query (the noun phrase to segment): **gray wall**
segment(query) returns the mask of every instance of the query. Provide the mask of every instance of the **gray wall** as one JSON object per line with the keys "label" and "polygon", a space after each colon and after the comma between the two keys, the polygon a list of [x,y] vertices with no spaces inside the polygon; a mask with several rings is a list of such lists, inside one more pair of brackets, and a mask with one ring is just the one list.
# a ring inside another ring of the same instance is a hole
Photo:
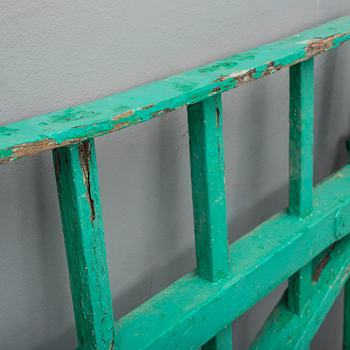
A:
{"label": "gray wall", "polygon": [[[106,0],[102,1],[40,0],[2,0],[0,4],[0,122],[7,122],[54,110],[126,89],[159,78],[283,37],[350,12],[349,0],[238,0],[234,1],[190,0]],[[97,140],[97,147],[109,266],[116,315],[121,316],[194,267],[193,233],[188,154],[188,140],[185,111],[179,110],[164,117]],[[46,153],[31,159],[23,159],[0,168],[0,277],[0,349],[33,350],[56,349],[73,349],[76,343],[68,277],[50,154]],[[231,242],[287,205],[288,167],[288,74],[284,71],[224,95],[224,106],[229,232]],[[350,47],[342,47],[317,59],[315,166],[315,180],[319,181],[345,162],[344,140],[350,133],[350,71],[347,64],[350,58]],[[235,323],[235,349],[246,349],[283,290],[284,284]],[[341,349],[342,301],[338,300],[314,342],[313,349]]]}

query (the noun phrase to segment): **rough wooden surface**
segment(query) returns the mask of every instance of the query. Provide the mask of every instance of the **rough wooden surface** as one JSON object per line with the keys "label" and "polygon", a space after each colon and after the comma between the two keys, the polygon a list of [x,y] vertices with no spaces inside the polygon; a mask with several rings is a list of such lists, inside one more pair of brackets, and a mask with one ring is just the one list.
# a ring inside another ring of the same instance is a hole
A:
{"label": "rough wooden surface", "polygon": [[[346,166],[314,189],[314,215],[310,215],[301,220],[297,217],[284,212],[273,217],[230,246],[230,274],[225,278],[215,283],[203,280],[194,273],[188,274],[124,317],[117,324],[118,335],[117,342],[120,349],[161,349],[165,350],[176,349],[196,349],[215,335],[230,322],[241,315],[294,273],[332,244],[350,232],[350,166]],[[322,270],[326,269],[332,261],[332,256]],[[324,273],[320,270],[320,279]]]}
{"label": "rough wooden surface", "polygon": [[221,95],[217,95],[196,104],[189,106],[188,111],[189,133],[193,205],[196,249],[197,269],[200,276],[211,281],[215,281],[225,276],[228,272],[228,245],[226,215],[226,202],[224,174],[224,149],[222,123],[223,121],[222,114]]}
{"label": "rough wooden surface", "polygon": [[0,163],[35,154],[48,149],[79,142],[84,139],[112,132],[151,119],[161,113],[167,112],[198,101],[268,75],[338,46],[350,38],[350,17],[344,17],[282,40],[271,43],[215,62],[205,66],[133,89],[123,92],[92,102],[9,124],[0,127]]}
{"label": "rough wooden surface", "polygon": [[[205,349],[229,349],[232,345],[230,323],[290,276],[294,275],[288,293],[288,305],[284,298],[269,319],[263,331],[252,347],[305,349],[347,278],[350,270],[349,249],[349,237],[344,238],[350,231],[350,164],[314,189],[314,202],[312,207],[312,132],[313,92],[310,86],[314,56],[337,46],[350,39],[350,17],[344,17],[288,38],[213,63],[199,68],[89,103],[10,124],[0,127],[0,164],[53,148],[55,169],[77,329],[79,350],[196,349],[204,344]],[[189,129],[197,261],[198,270],[185,276],[115,323],[109,286],[93,137],[115,131],[146,120],[189,104]],[[273,217],[231,245],[228,252],[226,226],[222,124],[221,93],[278,71],[291,66],[291,182],[289,210]],[[344,343],[349,343],[347,314]],[[316,258],[317,265],[312,272],[310,261]],[[350,308],[347,300],[344,311]]]}
{"label": "rough wooden surface", "polygon": [[309,215],[312,211],[313,172],[314,105],[314,59],[309,59],[290,68],[290,137],[289,152],[290,170],[289,213],[302,217]]}
{"label": "rough wooden surface", "polygon": [[348,236],[341,241],[337,242],[331,253],[329,261],[322,271],[317,282],[314,282],[311,286],[311,295],[308,303],[302,305],[300,312],[296,314],[288,309],[285,295],[274,310],[256,339],[251,346],[251,350],[278,350],[282,349],[289,350],[293,350],[308,349],[313,337],[319,328],[348,278],[350,271],[350,237]]}
{"label": "rough wooden surface", "polygon": [[[306,216],[312,213],[313,199],[313,155],[314,121],[314,59],[312,58],[290,68],[290,127],[289,160],[290,165],[289,174],[289,211],[290,215],[295,215],[302,219]],[[300,313],[310,296],[312,269],[312,262],[310,262],[290,278],[288,284],[288,306],[293,312]]]}
{"label": "rough wooden surface", "polygon": [[102,217],[99,194],[94,146],[93,140],[88,140],[76,145],[66,146],[53,151],[54,163],[66,250],[78,340],[79,350],[109,350],[114,349],[115,333],[113,312],[106,258]]}
{"label": "rough wooden surface", "polygon": [[[215,282],[226,276],[229,270],[226,209],[224,153],[222,108],[221,95],[218,94],[188,107],[188,116],[190,151],[193,207],[197,265],[197,270],[199,277]],[[201,348],[205,350],[232,350],[232,327],[229,325]]]}

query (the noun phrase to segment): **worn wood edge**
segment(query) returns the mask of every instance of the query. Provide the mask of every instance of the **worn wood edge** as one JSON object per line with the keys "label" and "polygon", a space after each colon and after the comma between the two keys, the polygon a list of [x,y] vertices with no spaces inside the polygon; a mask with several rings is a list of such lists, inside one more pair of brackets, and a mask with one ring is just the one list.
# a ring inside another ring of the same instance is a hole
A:
{"label": "worn wood edge", "polygon": [[286,301],[286,295],[284,295],[269,317],[251,346],[250,350],[266,349],[277,350],[282,349],[291,350],[306,349],[325,318],[334,302],[348,279],[350,271],[350,237],[346,236],[343,240],[336,242],[327,262],[322,268],[318,280],[313,279],[312,290],[312,294],[307,302],[303,307],[298,315],[288,309]]}
{"label": "worn wood edge", "polygon": [[[289,206],[288,210],[290,214],[302,217],[309,215],[312,211],[313,195],[313,169],[314,99],[314,57],[308,60],[291,67],[289,71],[289,88],[290,94],[289,123],[290,127],[289,142]],[[298,314],[310,293],[312,263],[310,262],[290,278],[288,282],[288,308]]]}
{"label": "worn wood edge", "polygon": [[229,266],[226,209],[226,199],[224,177],[224,148],[222,124],[223,120],[221,95],[216,95],[196,104],[189,106],[188,111],[188,126],[191,172],[193,214],[197,268],[197,272],[200,277],[214,282],[227,274]]}
{"label": "worn wood edge", "polygon": [[213,284],[200,278],[194,273],[188,274],[124,317],[117,324],[117,348],[121,350],[132,348],[143,349],[172,349],[178,347],[195,349],[210,339],[229,323],[241,315],[275,288],[334,242],[346,236],[350,230],[350,166],[347,166],[314,189],[314,213],[303,219],[291,216],[286,212],[281,213],[270,219],[230,246],[230,276]]}
{"label": "worn wood edge", "polygon": [[284,39],[217,61],[205,66],[160,80],[88,103],[8,124],[0,126],[0,164],[26,156],[31,156],[41,152],[81,141],[119,130],[151,119],[160,114],[165,113],[202,100],[208,97],[228,90],[249,82],[272,74],[282,69],[308,59],[336,47],[350,39],[350,17],[342,17],[335,20]]}
{"label": "worn wood edge", "polygon": [[[228,244],[226,210],[226,199],[224,177],[224,155],[222,102],[221,93],[188,107],[188,126],[190,153],[193,213],[197,272],[200,277],[213,282],[225,276],[228,272]],[[202,350],[232,350],[232,329],[231,325],[219,333],[207,343],[202,346]]]}
{"label": "worn wood edge", "polygon": [[108,268],[105,249],[102,213],[98,183],[98,179],[94,140],[90,139],[79,144],[53,150],[53,158],[61,217],[69,275],[78,342],[84,349],[110,350],[114,348],[115,330],[111,295],[108,276]]}

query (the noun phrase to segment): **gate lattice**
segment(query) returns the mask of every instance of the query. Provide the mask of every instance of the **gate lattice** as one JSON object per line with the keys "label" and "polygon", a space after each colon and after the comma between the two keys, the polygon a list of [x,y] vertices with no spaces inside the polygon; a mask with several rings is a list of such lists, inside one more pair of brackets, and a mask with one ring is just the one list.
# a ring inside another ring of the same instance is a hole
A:
{"label": "gate lattice", "polygon": [[[313,189],[314,57],[350,40],[350,17],[344,17],[280,41],[274,42],[193,70],[95,101],[63,110],[0,126],[0,164],[47,150],[52,150],[61,212],[75,316],[79,350],[196,349],[201,346],[206,350],[232,350],[231,322],[242,314],[282,282],[289,278],[288,289],[270,316],[252,345],[251,349],[306,349],[347,279],[350,271],[350,192],[350,164]],[[161,114],[186,106],[188,110],[188,117],[197,268],[116,322],[113,315],[107,266],[94,145],[94,137],[122,129],[151,119]],[[227,240],[221,93],[276,72],[286,67],[290,68],[290,190],[289,209],[269,219],[230,246]],[[344,349],[350,349],[350,283],[345,286]]]}

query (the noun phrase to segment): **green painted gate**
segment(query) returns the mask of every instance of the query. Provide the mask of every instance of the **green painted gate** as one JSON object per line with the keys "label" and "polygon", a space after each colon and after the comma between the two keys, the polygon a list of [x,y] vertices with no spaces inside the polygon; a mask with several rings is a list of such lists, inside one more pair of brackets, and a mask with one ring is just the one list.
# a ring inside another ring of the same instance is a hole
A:
{"label": "green painted gate", "polygon": [[[350,17],[344,17],[282,40],[250,50],[199,68],[86,104],[12,123],[0,127],[0,164],[47,150],[52,150],[67,255],[79,350],[193,349],[218,350],[232,349],[232,336],[231,323],[285,280],[289,279],[287,291],[273,311],[253,343],[250,349],[308,349],[312,339],[343,286],[345,285],[344,349],[350,350],[350,282],[346,284],[350,269],[350,197],[350,164],[314,188],[313,187],[314,57],[350,40]],[[109,284],[94,144],[94,137],[122,129],[151,119],[164,113],[187,105],[189,133],[197,268],[119,320],[114,320]],[[289,67],[290,75],[290,182],[289,209],[269,219],[230,246],[227,241],[224,171],[224,152],[221,93],[276,72]]]}

